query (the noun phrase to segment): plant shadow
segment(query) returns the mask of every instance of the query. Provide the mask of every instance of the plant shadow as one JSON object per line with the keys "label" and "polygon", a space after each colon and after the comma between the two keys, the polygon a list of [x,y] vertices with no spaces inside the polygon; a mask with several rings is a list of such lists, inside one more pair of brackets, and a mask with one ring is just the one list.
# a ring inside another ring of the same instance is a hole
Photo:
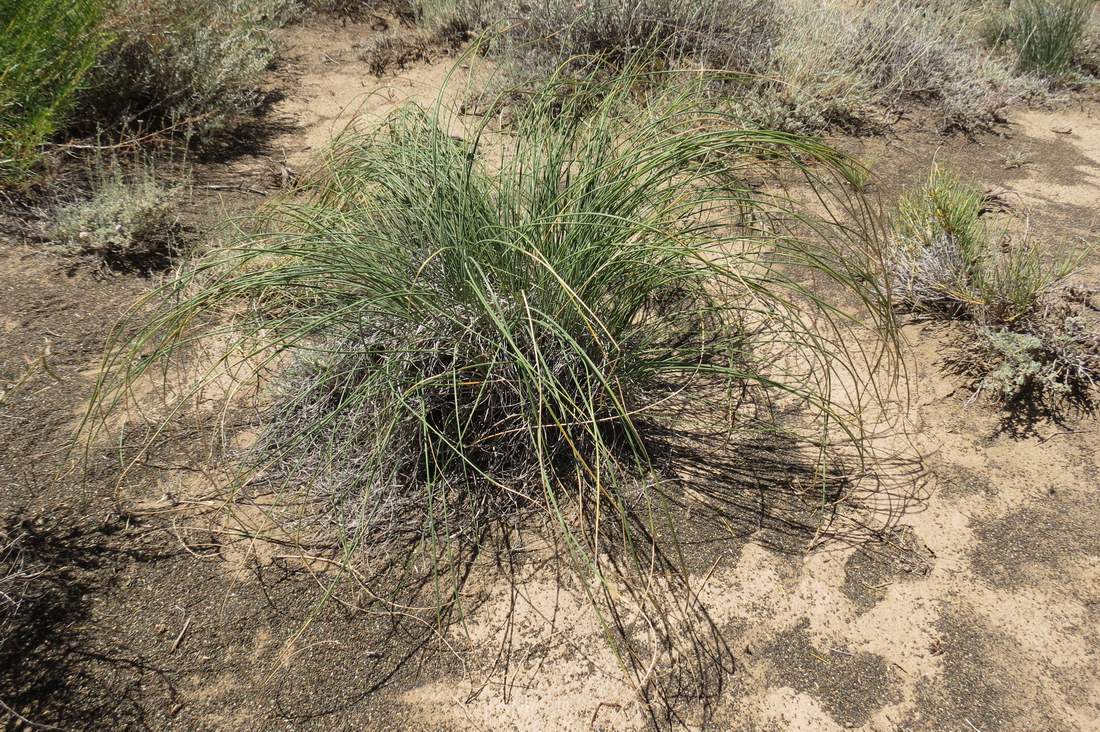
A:
{"label": "plant shadow", "polygon": [[88,641],[77,628],[95,619],[95,603],[115,574],[134,562],[157,562],[169,556],[161,551],[129,547],[127,542],[115,540],[126,528],[119,518],[95,527],[44,517],[29,520],[21,510],[13,510],[3,520],[3,535],[18,538],[30,577],[0,636],[0,698],[10,725],[25,717],[29,729],[48,721],[52,728],[79,728],[102,725],[117,727],[147,726],[145,700],[150,686],[160,687],[173,699],[177,691],[167,670],[141,652],[119,643],[106,645]]}
{"label": "plant shadow", "polygon": [[[384,653],[386,661],[370,660],[373,670],[358,693],[325,710],[324,715],[343,713],[377,693],[412,667],[442,669],[472,684],[465,704],[485,694],[500,693],[507,702],[527,680],[569,657],[582,664],[589,650],[599,656],[610,648],[649,725],[658,728],[710,724],[738,666],[735,654],[699,594],[702,586],[750,541],[781,554],[796,555],[883,541],[904,514],[924,499],[926,473],[920,460],[878,445],[835,442],[824,456],[813,441],[779,429],[771,422],[746,426],[734,440],[725,432],[642,425],[659,478],[637,482],[637,495],[624,497],[622,521],[586,522],[598,512],[580,507],[571,512],[578,535],[603,547],[604,577],[587,585],[574,548],[536,512],[517,522],[515,515],[486,525],[475,540],[449,546],[444,571],[430,561],[411,561],[419,549],[415,541],[385,548],[385,560],[369,566],[347,560],[347,549],[311,547],[307,553],[345,570],[325,577],[330,601],[349,612],[387,617],[375,640],[378,648],[401,649]],[[564,646],[586,644],[581,614],[588,622],[600,617],[603,644],[598,650]],[[376,557],[379,547],[360,546]]]}

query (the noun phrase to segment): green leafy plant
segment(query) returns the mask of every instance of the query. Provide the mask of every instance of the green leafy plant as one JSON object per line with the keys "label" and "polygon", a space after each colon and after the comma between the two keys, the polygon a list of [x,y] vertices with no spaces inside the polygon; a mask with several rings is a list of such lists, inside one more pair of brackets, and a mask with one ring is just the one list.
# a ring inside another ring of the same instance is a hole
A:
{"label": "green leafy plant", "polygon": [[1080,255],[1046,259],[1034,241],[1012,242],[1005,231],[995,232],[983,218],[994,202],[980,189],[935,166],[925,187],[901,199],[888,260],[896,303],[924,318],[959,319],[966,322],[967,339],[950,354],[949,362],[955,370],[973,378],[979,390],[1006,404],[1031,399],[1050,404],[1065,396],[1085,400],[1100,374],[1100,340],[1062,286],[1080,261]]}
{"label": "green leafy plant", "polygon": [[101,27],[106,5],[105,0],[0,0],[0,184],[18,184],[39,157],[41,145],[66,121],[65,116],[84,77],[93,64],[105,40]]}
{"label": "green leafy plant", "polygon": [[1043,342],[1037,336],[1005,330],[994,330],[986,328],[979,331],[981,342],[980,349],[984,358],[989,359],[979,382],[981,388],[991,390],[996,398],[1005,401],[1013,401],[1032,390],[1037,389],[1057,395],[1066,393],[1069,389],[1057,377],[1053,365],[1044,357],[1045,351]]}
{"label": "green leafy plant", "polygon": [[897,296],[907,308],[921,313],[946,315],[996,323],[1011,323],[1033,312],[1043,296],[1064,280],[1076,267],[1077,257],[1065,257],[1047,261],[1033,242],[1009,243],[1004,232],[991,231],[983,215],[993,203],[981,189],[935,165],[927,183],[917,191],[903,197],[899,203],[890,262]]}
{"label": "green leafy plant", "polygon": [[1080,307],[1068,301],[1051,301],[1044,310],[1012,328],[980,326],[975,327],[973,342],[950,353],[949,363],[956,371],[974,378],[978,393],[986,393],[995,401],[1008,405],[1033,404],[1056,410],[1065,401],[1087,404],[1100,380],[1100,337]]}

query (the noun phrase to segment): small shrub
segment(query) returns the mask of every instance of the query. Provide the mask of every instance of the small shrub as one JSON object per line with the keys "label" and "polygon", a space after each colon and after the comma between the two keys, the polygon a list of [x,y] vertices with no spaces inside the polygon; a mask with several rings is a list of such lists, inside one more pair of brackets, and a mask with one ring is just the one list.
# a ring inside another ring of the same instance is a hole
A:
{"label": "small shrub", "polygon": [[[489,31],[488,49],[504,74],[500,85],[523,89],[565,69],[577,76],[612,76],[626,71],[634,75],[641,70],[666,70],[683,66],[703,67],[711,71],[765,72],[777,29],[776,0],[627,0],[619,2],[553,0],[529,5],[510,0],[439,0],[423,4],[424,21],[454,37]],[[491,89],[490,98],[500,89]]]}
{"label": "small shrub", "polygon": [[[232,316],[241,336],[225,353],[263,354],[263,363],[283,365],[265,400],[259,445],[245,459],[242,481],[263,480],[314,496],[326,521],[335,522],[350,548],[372,546],[371,558],[397,557],[402,567],[430,567],[440,603],[456,601],[450,567],[498,527],[515,526],[524,516],[541,515],[569,553],[584,584],[604,582],[622,561],[648,567],[643,528],[661,511],[648,435],[670,427],[669,405],[690,394],[696,401],[692,420],[725,435],[735,428],[732,412],[745,389],[778,388],[805,411],[813,425],[844,424],[858,442],[856,414],[830,391],[831,373],[862,381],[890,341],[891,314],[878,282],[876,239],[860,232],[858,216],[845,227],[792,211],[793,204],[741,181],[782,167],[830,187],[819,175],[850,179],[850,161],[810,138],[739,128],[684,97],[629,111],[630,83],[578,87],[561,81],[540,89],[499,148],[484,128],[455,135],[453,121],[438,108],[403,107],[370,133],[345,132],[327,153],[321,170],[290,198],[260,212],[255,233],[197,263],[153,301],[135,338],[114,343],[96,401],[107,410],[145,370],[186,346],[207,314]],[[863,302],[869,320],[849,321],[816,294],[828,280]],[[703,407],[703,393],[722,394],[714,410]],[[858,326],[860,337],[834,337]]]}
{"label": "small shrub", "polygon": [[359,55],[368,65],[369,71],[376,76],[380,76],[392,69],[404,70],[410,64],[431,59],[433,46],[426,34],[415,33],[401,34],[388,32],[371,38],[364,43]]}
{"label": "small shrub", "polygon": [[0,0],[0,184],[19,182],[38,157],[41,144],[66,123],[66,114],[85,75],[94,62],[104,40],[100,25],[106,4],[103,0]]}
{"label": "small shrub", "polygon": [[537,47],[549,50],[555,66],[577,56],[596,57],[620,67],[627,66],[637,55],[656,56],[671,64],[684,60],[702,63],[709,68],[746,71],[765,69],[776,28],[775,2],[771,0],[630,0],[619,2],[552,0],[534,5],[527,14],[518,7],[504,9],[502,16],[514,24],[507,41],[514,49],[521,52]]}
{"label": "small shrub", "polygon": [[979,340],[976,350],[984,362],[978,388],[990,391],[996,399],[1007,402],[1015,401],[1036,390],[1056,395],[1063,394],[1069,390],[1057,377],[1053,365],[1045,357],[1047,352],[1041,339],[1033,335],[1004,330],[983,328],[978,331]]}
{"label": "small shrub", "polygon": [[1032,317],[1028,330],[1043,342],[1045,351],[1053,365],[1053,371],[1058,382],[1067,386],[1070,393],[1083,400],[1100,382],[1100,330],[1095,314],[1097,309],[1091,301],[1094,294],[1070,288],[1057,299],[1052,299],[1044,304],[1044,308]]}
{"label": "small shrub", "polygon": [[975,10],[965,5],[953,3],[911,3],[882,0],[856,8],[846,4],[791,0],[783,16],[782,33],[769,72],[779,83],[765,86],[759,94],[770,94],[783,111],[783,124],[789,128],[811,130],[866,120],[905,103],[922,102],[936,108],[942,114],[941,128],[970,130],[990,125],[1009,101],[1034,92],[1030,84],[1022,83],[992,60],[983,59],[968,37]]}
{"label": "small shrub", "polygon": [[149,129],[179,128],[183,133],[200,136],[226,128],[236,120],[255,111],[266,97],[260,88],[265,74],[274,59],[275,45],[270,33],[294,8],[287,0],[122,0],[110,18],[113,42],[105,49],[81,100],[82,118],[113,130],[130,127]]}
{"label": "small shrub", "polygon": [[140,167],[138,171],[128,176],[117,163],[108,166],[105,172],[96,173],[89,199],[58,208],[53,235],[54,242],[72,252],[92,254],[104,259],[107,264],[116,268],[149,270],[164,267],[180,247],[182,229],[178,215],[179,186],[163,186],[150,167]]}
{"label": "small shrub", "polygon": [[1033,312],[1043,298],[1070,274],[1077,261],[1071,257],[1045,262],[1038,248],[1029,241],[1011,245],[1005,232],[994,234],[983,217],[992,203],[980,188],[965,182],[938,167],[934,167],[928,183],[915,193],[902,198],[899,204],[890,261],[896,296],[908,309],[927,315],[964,318],[991,323],[1010,323]]}
{"label": "small shrub", "polygon": [[1021,169],[1032,163],[1031,157],[1027,149],[1022,147],[1014,147],[1008,149],[1003,156],[1002,163],[1005,170],[1014,170]]}
{"label": "small shrub", "polygon": [[1095,386],[1100,370],[1100,338],[1059,285],[1072,273],[1078,259],[1070,256],[1047,263],[1034,243],[1013,244],[1004,236],[995,236],[983,217],[992,203],[981,190],[935,167],[926,186],[901,200],[888,263],[897,304],[926,318],[965,320],[968,339],[951,354],[950,363],[956,371],[974,378],[978,390],[1008,404],[1030,399],[1051,403],[1068,396],[1081,399]]}
{"label": "small shrub", "polygon": [[991,237],[983,220],[984,196],[980,189],[964,182],[938,167],[934,167],[927,184],[915,193],[905,196],[899,202],[890,262],[896,294],[907,308],[916,312],[954,317],[962,316],[982,301],[976,290],[989,257],[996,256],[990,250]]}
{"label": "small shrub", "polygon": [[984,7],[984,15],[977,27],[978,34],[985,45],[993,47],[999,46],[1007,42],[1012,30],[1011,0],[988,0]]}
{"label": "small shrub", "polygon": [[1008,24],[1004,31],[1016,50],[1019,67],[1026,72],[1038,72],[1050,77],[1059,77],[1068,70],[1084,38],[1089,18],[1093,9],[1093,0],[1013,0]]}
{"label": "small shrub", "polygon": [[1034,314],[1025,322],[1006,327],[977,326],[973,331],[973,341],[953,351],[948,361],[957,371],[974,379],[978,393],[985,393],[995,401],[1009,405],[1024,403],[1040,404],[1055,410],[1061,401],[1088,402],[1100,379],[1100,336],[1082,312],[1065,301],[1052,300],[1044,310]]}

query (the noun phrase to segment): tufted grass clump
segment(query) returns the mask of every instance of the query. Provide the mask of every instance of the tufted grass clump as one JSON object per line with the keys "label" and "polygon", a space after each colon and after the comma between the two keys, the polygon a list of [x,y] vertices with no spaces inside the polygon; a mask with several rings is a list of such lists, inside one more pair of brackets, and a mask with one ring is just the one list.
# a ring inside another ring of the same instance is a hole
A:
{"label": "tufted grass clump", "polygon": [[1028,72],[1037,72],[1049,77],[1059,77],[1068,71],[1085,36],[1090,16],[1093,11],[1094,0],[1013,0],[1005,30],[1007,38],[1012,42],[1021,69]]}
{"label": "tufted grass clump", "polygon": [[[695,422],[727,435],[741,428],[739,405],[746,389],[767,390],[801,411],[823,450],[838,433],[861,440],[860,407],[836,383],[871,384],[893,349],[889,300],[879,286],[881,253],[869,213],[858,200],[839,199],[854,163],[813,138],[739,128],[685,96],[631,108],[628,81],[578,88],[559,80],[541,88],[508,134],[467,127],[439,107],[403,106],[372,131],[342,133],[294,195],[264,208],[236,241],[196,262],[137,313],[137,334],[114,342],[91,419],[118,405],[130,384],[213,334],[225,364],[247,357],[275,370],[260,400],[257,444],[245,453],[241,484],[257,481],[314,497],[318,517],[345,537],[346,556],[397,557],[404,568],[430,566],[439,578],[461,552],[536,515],[557,536],[583,582],[601,582],[621,564],[647,565],[644,535],[675,545],[674,530],[658,530],[664,469],[650,448],[653,434],[675,428],[671,404],[693,403]],[[811,185],[836,214],[823,219],[801,213],[791,198],[760,186],[781,176]],[[842,310],[819,294],[839,290],[855,308]],[[454,585],[436,579],[439,603],[453,599]],[[716,409],[702,395],[721,394]]]}

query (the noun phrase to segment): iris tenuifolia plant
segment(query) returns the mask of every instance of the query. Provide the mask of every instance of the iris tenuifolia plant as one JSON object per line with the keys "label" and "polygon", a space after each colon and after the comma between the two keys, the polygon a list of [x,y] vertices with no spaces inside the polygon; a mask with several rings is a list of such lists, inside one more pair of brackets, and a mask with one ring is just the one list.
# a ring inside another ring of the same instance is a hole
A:
{"label": "iris tenuifolia plant", "polygon": [[[677,466],[656,455],[655,440],[689,421],[721,436],[764,423],[745,418],[747,393],[765,394],[815,434],[814,445],[824,452],[834,438],[858,444],[863,436],[859,397],[891,359],[894,334],[874,213],[850,193],[857,167],[840,153],[809,137],[736,127],[726,117],[698,106],[689,90],[639,102],[636,85],[625,79],[589,84],[552,80],[534,93],[507,130],[451,114],[442,106],[404,106],[367,131],[349,130],[337,137],[296,191],[262,208],[229,244],[206,254],[134,311],[126,337],[110,352],[89,426],[123,399],[129,386],[203,339],[216,340],[222,360],[256,359],[271,367],[258,397],[257,442],[240,455],[239,486],[264,482],[313,501],[313,518],[337,529],[346,564],[385,557],[392,567],[428,569],[437,607],[455,601],[459,557],[519,527],[537,525],[552,538],[581,583],[595,593],[605,587],[613,567],[652,567],[655,542],[677,543],[665,500]],[[784,430],[778,418],[760,429]]]}

